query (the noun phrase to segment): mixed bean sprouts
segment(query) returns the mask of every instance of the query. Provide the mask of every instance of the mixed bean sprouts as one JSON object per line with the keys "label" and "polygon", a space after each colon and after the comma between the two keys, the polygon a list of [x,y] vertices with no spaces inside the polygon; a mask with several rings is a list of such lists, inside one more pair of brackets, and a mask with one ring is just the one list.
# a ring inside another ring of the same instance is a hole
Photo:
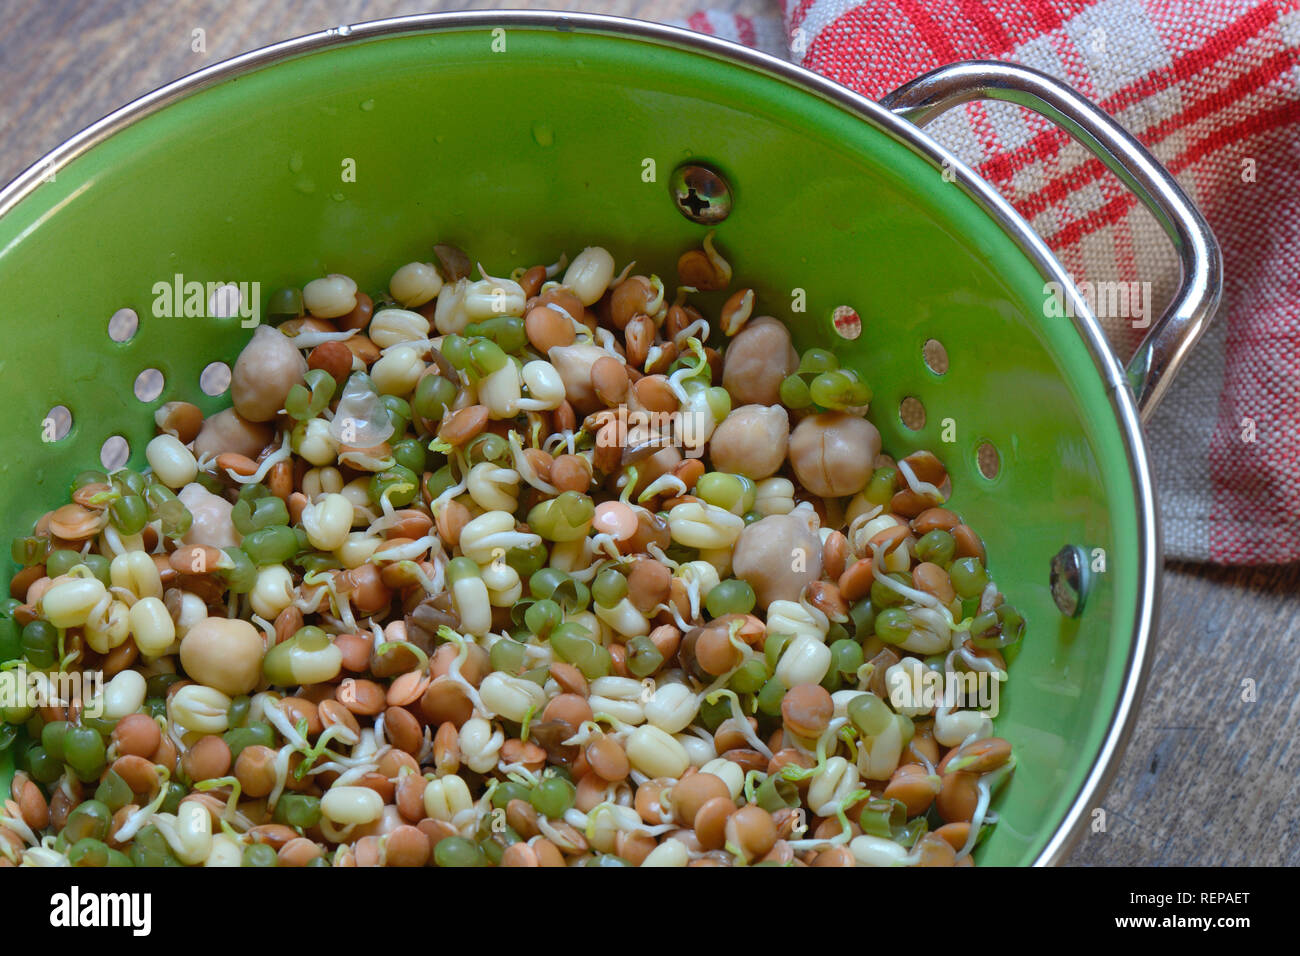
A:
{"label": "mixed bean sprouts", "polygon": [[[372,298],[341,274],[280,291],[232,369],[231,407],[207,416],[186,401],[160,407],[144,470],[85,471],[72,481],[68,500],[13,543],[18,565],[2,620],[22,652],[0,672],[10,692],[1,711],[0,745],[15,749],[17,768],[0,820],[0,866],[965,865],[997,820],[989,802],[1016,764],[985,709],[943,691],[1007,677],[1003,650],[1021,638],[1025,623],[990,578],[981,537],[945,504],[952,486],[941,460],[924,450],[896,460],[882,453],[867,381],[823,348],[798,352],[784,323],[763,314],[710,238],[680,257],[675,289],[591,246],[573,258],[493,277],[455,246],[435,246],[437,262],[409,262]],[[59,676],[86,671],[105,676],[95,696],[59,696]],[[732,292],[708,317],[701,292]]]}

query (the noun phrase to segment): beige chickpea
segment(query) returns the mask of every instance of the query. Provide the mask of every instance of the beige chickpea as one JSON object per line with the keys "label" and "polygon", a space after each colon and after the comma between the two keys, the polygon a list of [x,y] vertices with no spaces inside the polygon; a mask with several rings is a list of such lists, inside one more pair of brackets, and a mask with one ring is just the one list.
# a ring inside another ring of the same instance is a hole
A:
{"label": "beige chickpea", "polygon": [[822,567],[822,549],[819,537],[810,527],[808,521],[799,514],[766,516],[745,528],[736,543],[733,555],[733,574],[753,586],[760,608],[778,600],[796,601],[806,585],[820,578]]}
{"label": "beige chickpea", "polygon": [[284,407],[285,398],[292,386],[303,381],[307,368],[306,360],[288,338],[277,329],[264,325],[258,327],[249,343],[245,346],[233,368],[230,392],[234,408],[241,416],[252,421],[269,421]]}
{"label": "beige chickpea", "polygon": [[732,340],[724,353],[723,383],[736,404],[778,405],[781,381],[798,368],[799,357],[792,344],[788,329],[778,320],[769,316],[761,316],[750,320]]}
{"label": "beige chickpea", "polygon": [[205,419],[194,441],[194,453],[197,458],[210,457],[225,453],[234,453],[253,458],[271,441],[274,433],[270,427],[259,422],[253,422],[243,418],[233,409],[227,408]]}
{"label": "beige chickpea", "polygon": [[810,416],[801,421],[790,437],[789,458],[796,477],[811,493],[824,497],[841,497],[856,494],[866,486],[873,472],[873,463],[881,448],[880,434],[874,425],[862,418],[841,412],[826,412]]}
{"label": "beige chickpea", "polygon": [[190,628],[180,645],[180,659],[185,672],[196,681],[231,696],[249,693],[255,688],[261,676],[265,641],[253,625],[243,620],[209,617]]}
{"label": "beige chickpea", "polygon": [[191,526],[183,537],[182,542],[187,545],[199,545],[220,549],[239,545],[241,537],[232,523],[232,504],[223,497],[211,493],[199,483],[193,482],[181,489],[177,496],[190,512],[192,519]]}
{"label": "beige chickpea", "polygon": [[715,470],[742,475],[757,480],[769,477],[779,469],[786,455],[790,432],[788,415],[784,407],[749,404],[735,409],[715,429],[710,442],[709,451]]}

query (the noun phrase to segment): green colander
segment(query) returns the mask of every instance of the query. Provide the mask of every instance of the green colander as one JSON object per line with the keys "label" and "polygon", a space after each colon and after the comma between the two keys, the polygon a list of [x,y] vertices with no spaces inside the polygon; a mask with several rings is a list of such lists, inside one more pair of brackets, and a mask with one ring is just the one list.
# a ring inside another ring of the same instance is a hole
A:
{"label": "green colander", "polygon": [[[429,258],[434,241],[459,243],[492,274],[599,243],[640,270],[674,278],[676,257],[716,228],[716,241],[764,310],[789,321],[800,348],[819,343],[864,372],[876,393],[871,415],[892,455],[929,447],[949,466],[955,507],[984,534],[996,578],[1030,623],[995,724],[1019,752],[1019,769],[996,806],[1002,820],[978,854],[983,864],[1023,864],[1059,861],[1096,805],[1132,722],[1155,624],[1161,554],[1152,483],[1139,425],[1202,329],[1219,295],[1219,252],[1203,222],[1165,172],[1107,116],[1045,76],[1006,64],[962,63],[919,78],[877,105],[815,74],[722,41],[648,23],[585,15],[503,12],[425,16],[337,28],[238,57],[157,91],[106,118],[54,151],[0,193],[0,300],[7,427],[0,442],[0,509],[8,535],[28,533],[38,515],[64,500],[73,474],[98,464],[106,439],[126,439],[132,464],[140,467],[157,405],[178,398],[215,411],[228,401],[200,390],[200,374],[211,362],[232,362],[251,333],[238,318],[158,317],[159,282],[260,282],[263,292],[338,270],[368,288],[383,287],[396,263]],[[1183,260],[1183,286],[1125,371],[1109,350],[1090,309],[1041,240],[990,187],[913,125],[975,97],[1014,100],[1056,120],[1111,166],[1164,223]],[[692,221],[719,212],[673,193],[674,171],[684,164],[710,167],[730,189],[731,213],[713,227]],[[131,309],[140,321],[129,342],[109,337],[110,318]],[[844,306],[861,316],[861,337],[841,338],[831,319]],[[136,398],[136,377],[153,368],[166,383],[151,402]],[[54,442],[45,423],[57,405],[71,412],[71,430]],[[1050,282],[1059,283],[1070,319],[1047,307]],[[0,645],[0,660],[17,656],[12,633]]]}

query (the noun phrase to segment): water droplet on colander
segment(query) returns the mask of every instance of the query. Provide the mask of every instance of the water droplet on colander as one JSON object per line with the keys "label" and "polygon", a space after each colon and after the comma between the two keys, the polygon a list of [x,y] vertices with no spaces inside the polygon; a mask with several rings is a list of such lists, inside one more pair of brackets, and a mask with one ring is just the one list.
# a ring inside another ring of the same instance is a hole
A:
{"label": "water droplet on colander", "polygon": [[833,325],[837,333],[846,340],[854,340],[860,336],[862,329],[862,325],[860,317],[854,309],[848,306],[839,306],[834,310],[832,318]]}
{"label": "water droplet on colander", "polygon": [[303,177],[294,182],[294,188],[298,191],[304,194],[310,194],[314,192],[316,187],[314,181],[307,177]]}
{"label": "water droplet on colander", "polygon": [[347,23],[330,29],[329,33],[342,37],[350,36],[352,29]]}
{"label": "water droplet on colander", "polygon": [[304,164],[303,156],[301,152],[295,152],[290,156],[288,163],[288,167],[291,172],[297,173],[302,171]]}
{"label": "water droplet on colander", "polygon": [[337,202],[343,202],[345,198],[344,193],[337,191],[331,194],[331,199]]}
{"label": "water droplet on colander", "polygon": [[375,100],[372,98],[364,101],[360,104],[361,110],[368,112],[373,110],[375,105]]}
{"label": "water droplet on colander", "polygon": [[535,141],[542,147],[548,147],[552,145],[554,141],[553,131],[550,125],[540,121],[534,123],[532,127],[532,134]]}

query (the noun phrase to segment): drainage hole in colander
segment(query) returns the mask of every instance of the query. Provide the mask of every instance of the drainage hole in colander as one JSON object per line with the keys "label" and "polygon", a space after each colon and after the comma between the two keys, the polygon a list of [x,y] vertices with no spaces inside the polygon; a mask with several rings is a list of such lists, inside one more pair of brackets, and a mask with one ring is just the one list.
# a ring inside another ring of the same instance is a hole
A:
{"label": "drainage hole in colander", "polygon": [[66,406],[56,405],[50,409],[42,419],[41,428],[42,440],[46,442],[55,442],[65,438],[71,428],[72,422],[71,412]]}
{"label": "drainage hole in colander", "polygon": [[850,306],[842,305],[834,309],[832,315],[832,325],[837,334],[845,340],[855,340],[861,335],[862,329],[861,319],[857,311]]}
{"label": "drainage hole in colander", "polygon": [[122,436],[114,435],[105,440],[101,447],[100,454],[101,465],[110,472],[121,468],[126,464],[130,454],[130,446],[127,440]]}
{"label": "drainage hole in colander", "polygon": [[204,394],[214,397],[224,394],[229,387],[231,380],[231,370],[225,362],[213,362],[206,366],[201,373],[199,381],[200,387]]}
{"label": "drainage hole in colander", "polygon": [[998,477],[1001,465],[1000,460],[1000,454],[995,446],[991,442],[985,441],[979,444],[977,448],[976,459],[978,469],[982,476],[990,481]]}
{"label": "drainage hole in colander", "polygon": [[209,297],[208,304],[208,314],[212,316],[226,318],[240,315],[243,304],[242,295],[238,286],[231,283],[228,283],[215,288]]}
{"label": "drainage hole in colander", "polygon": [[924,427],[926,420],[926,412],[924,404],[917,398],[913,396],[907,396],[901,402],[899,408],[900,419],[907,428],[913,431],[918,431]]}
{"label": "drainage hole in colander", "polygon": [[154,368],[146,368],[136,377],[134,385],[134,393],[138,400],[147,403],[154,401],[160,396],[165,384],[165,378],[162,372]]}
{"label": "drainage hole in colander", "polygon": [[108,322],[108,333],[111,340],[120,343],[129,342],[137,332],[139,325],[139,320],[135,311],[128,308],[123,308],[114,313]]}
{"label": "drainage hole in colander", "polygon": [[945,348],[939,340],[931,338],[924,343],[923,350],[923,360],[928,369],[936,375],[945,375],[949,368],[948,356]]}

